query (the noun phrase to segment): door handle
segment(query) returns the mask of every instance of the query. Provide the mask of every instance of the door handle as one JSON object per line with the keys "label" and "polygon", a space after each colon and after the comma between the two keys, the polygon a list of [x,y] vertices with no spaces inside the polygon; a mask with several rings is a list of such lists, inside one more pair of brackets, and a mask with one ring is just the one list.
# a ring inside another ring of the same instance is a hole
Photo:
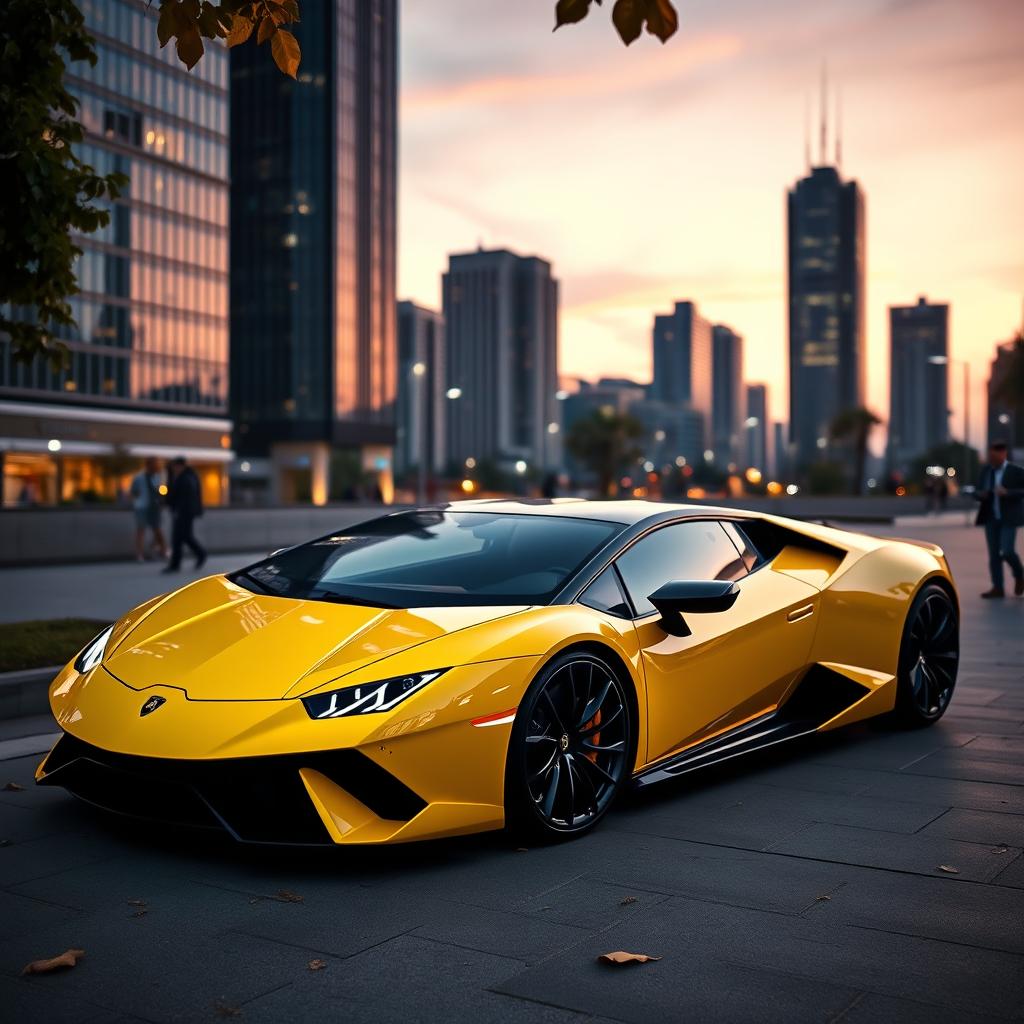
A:
{"label": "door handle", "polygon": [[787,617],[787,621],[791,623],[799,621],[813,614],[814,608],[814,604],[809,604],[793,610],[788,613]]}

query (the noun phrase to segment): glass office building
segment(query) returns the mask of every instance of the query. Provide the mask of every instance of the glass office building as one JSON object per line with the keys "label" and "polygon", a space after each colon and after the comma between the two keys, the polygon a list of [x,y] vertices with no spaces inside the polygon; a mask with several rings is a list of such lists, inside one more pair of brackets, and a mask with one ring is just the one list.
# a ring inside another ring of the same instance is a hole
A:
{"label": "glass office building", "polygon": [[839,413],[865,404],[865,224],[864,195],[856,180],[843,180],[836,166],[816,166],[788,192],[788,309],[790,386],[789,453],[796,472],[821,459],[849,457],[847,452],[831,451],[830,424]]}
{"label": "glass office building", "polygon": [[27,365],[14,363],[6,340],[0,340],[0,451],[3,461],[4,505],[116,499],[146,455],[166,459],[183,453],[199,472],[207,502],[214,504],[226,497],[226,466],[232,457],[227,413],[228,249],[228,66],[226,49],[208,42],[206,56],[190,74],[179,64],[172,45],[160,50],[156,33],[157,9],[133,0],[82,0],[81,8],[96,43],[98,63],[70,62],[66,81],[79,100],[86,136],[79,155],[99,172],[123,171],[131,184],[113,207],[107,228],[73,240],[83,251],[75,269],[80,293],[71,300],[77,326],[60,334],[71,352],[68,368],[55,373],[43,359]]}
{"label": "glass office building", "polygon": [[237,445],[249,478],[236,480],[251,494],[281,502],[326,500],[390,491],[396,375],[396,294],[397,0],[303,0],[301,22],[294,27],[303,55],[296,81],[280,74],[263,47],[240,46],[231,53],[232,184],[231,399]]}

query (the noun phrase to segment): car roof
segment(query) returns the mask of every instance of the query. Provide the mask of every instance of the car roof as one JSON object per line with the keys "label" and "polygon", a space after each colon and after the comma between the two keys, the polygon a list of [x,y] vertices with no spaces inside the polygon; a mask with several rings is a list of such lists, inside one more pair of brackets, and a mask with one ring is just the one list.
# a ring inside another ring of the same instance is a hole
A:
{"label": "car roof", "polygon": [[674,514],[697,513],[705,515],[729,514],[727,510],[704,505],[657,502],[642,500],[589,500],[578,498],[513,498],[509,499],[482,499],[455,501],[441,506],[445,511],[487,511],[508,514],[543,515],[597,520],[629,526],[649,520],[654,521],[670,517]]}

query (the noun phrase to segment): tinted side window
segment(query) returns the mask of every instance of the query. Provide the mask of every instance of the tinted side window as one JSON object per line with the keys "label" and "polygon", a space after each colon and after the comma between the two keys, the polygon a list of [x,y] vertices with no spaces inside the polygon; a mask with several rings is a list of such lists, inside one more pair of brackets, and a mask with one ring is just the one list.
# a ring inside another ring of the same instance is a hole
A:
{"label": "tinted side window", "polygon": [[617,574],[613,567],[609,567],[597,577],[584,592],[579,599],[581,603],[597,610],[606,612],[621,617],[631,617],[631,610],[620,587]]}
{"label": "tinted side window", "polygon": [[637,613],[642,615],[655,611],[647,597],[667,582],[675,580],[734,580],[746,575],[746,570],[736,549],[718,522],[710,521],[673,524],[647,535],[622,554],[616,563]]}
{"label": "tinted side window", "polygon": [[740,526],[730,522],[723,522],[722,525],[739,552],[742,561],[747,571],[752,571],[761,561],[760,556]]}

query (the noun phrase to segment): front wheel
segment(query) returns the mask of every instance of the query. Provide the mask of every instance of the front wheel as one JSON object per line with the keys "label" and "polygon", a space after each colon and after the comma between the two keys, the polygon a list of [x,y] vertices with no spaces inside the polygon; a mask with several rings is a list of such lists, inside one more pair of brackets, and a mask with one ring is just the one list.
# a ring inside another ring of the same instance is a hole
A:
{"label": "front wheel", "polygon": [[956,682],[959,657],[959,618],[955,603],[946,590],[935,584],[927,584],[915,599],[906,620],[900,653],[896,714],[906,724],[912,726],[929,725],[941,718],[950,702]]}
{"label": "front wheel", "polygon": [[603,817],[631,774],[634,743],[632,715],[624,686],[616,671],[597,654],[569,652],[552,660],[534,680],[521,703],[511,733],[506,769],[505,801],[507,825],[514,834],[544,839],[576,836],[590,830]]}

